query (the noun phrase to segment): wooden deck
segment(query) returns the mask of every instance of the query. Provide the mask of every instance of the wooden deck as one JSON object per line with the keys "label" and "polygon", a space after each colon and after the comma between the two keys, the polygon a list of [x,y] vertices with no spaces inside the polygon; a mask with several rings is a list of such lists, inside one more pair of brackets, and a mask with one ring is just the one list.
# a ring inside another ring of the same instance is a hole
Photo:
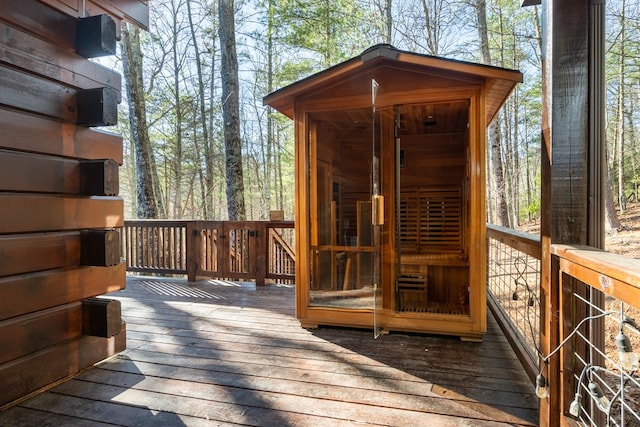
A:
{"label": "wooden deck", "polygon": [[301,329],[294,313],[294,288],[290,286],[264,286],[213,281],[190,283],[183,280],[129,277],[127,289],[111,296],[122,300],[123,316],[127,323],[128,350],[51,389],[0,413],[0,426],[104,426],[193,426],[208,425],[311,426],[373,425],[415,426],[462,426],[537,425],[537,401],[533,388],[493,318],[489,318],[489,330],[482,344],[461,342],[458,338],[395,333],[373,340],[371,331],[333,328]]}

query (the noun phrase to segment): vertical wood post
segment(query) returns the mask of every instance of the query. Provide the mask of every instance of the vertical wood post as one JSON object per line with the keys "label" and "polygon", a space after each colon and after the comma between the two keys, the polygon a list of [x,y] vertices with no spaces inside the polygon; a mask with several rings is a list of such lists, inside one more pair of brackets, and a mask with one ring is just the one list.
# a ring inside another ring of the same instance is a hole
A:
{"label": "vertical wood post", "polygon": [[262,286],[266,284],[266,279],[268,267],[268,259],[267,257],[269,232],[268,223],[263,221],[258,221],[253,223],[255,232],[257,233],[254,239],[254,243],[255,251],[252,258],[255,262],[256,269],[255,274],[256,285]]}
{"label": "vertical wood post", "polygon": [[[585,244],[600,247],[602,208],[601,174],[604,160],[596,154],[602,153],[602,104],[601,79],[602,54],[600,27],[602,21],[600,0],[547,0],[543,5],[543,117],[542,140],[542,196],[541,239],[542,247],[541,296],[545,298],[541,319],[541,350],[544,356],[554,350],[562,338],[561,332],[570,318],[557,318],[564,311],[560,308],[562,288],[560,281],[558,261],[551,258],[551,244]],[[550,397],[540,401],[540,426],[560,426],[563,408],[562,404],[563,387],[573,388],[572,380],[562,374],[561,357],[553,356],[545,368],[550,390]]]}
{"label": "vertical wood post", "polygon": [[200,236],[198,224],[196,221],[187,221],[186,230],[186,261],[187,277],[190,282],[196,281],[196,276],[200,262],[199,257]]}

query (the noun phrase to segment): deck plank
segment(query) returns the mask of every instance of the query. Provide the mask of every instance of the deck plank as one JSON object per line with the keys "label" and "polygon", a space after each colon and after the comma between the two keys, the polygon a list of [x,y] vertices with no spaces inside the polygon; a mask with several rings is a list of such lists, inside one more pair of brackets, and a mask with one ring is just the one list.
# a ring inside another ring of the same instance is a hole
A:
{"label": "deck plank", "polygon": [[415,334],[391,333],[374,340],[371,331],[343,328],[302,329],[295,318],[294,288],[287,286],[258,286],[215,281],[204,281],[191,284],[181,280],[129,277],[127,289],[109,296],[120,299],[127,326],[127,350],[66,382],[0,413],[0,426],[19,425],[164,425],[168,426],[231,425],[289,426],[346,425],[537,426],[537,402],[532,386],[493,319],[489,318],[489,329],[483,344],[463,342],[456,338]]}

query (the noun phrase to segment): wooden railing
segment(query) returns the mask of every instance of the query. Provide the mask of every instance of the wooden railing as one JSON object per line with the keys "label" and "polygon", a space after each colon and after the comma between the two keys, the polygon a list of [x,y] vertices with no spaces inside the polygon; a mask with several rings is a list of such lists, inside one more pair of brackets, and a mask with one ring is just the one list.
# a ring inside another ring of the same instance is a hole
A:
{"label": "wooden railing", "polygon": [[539,297],[541,245],[539,236],[520,232],[510,229],[493,225],[487,225],[487,273],[488,305],[509,341],[532,382],[537,374],[538,362],[540,307]]}
{"label": "wooden railing", "polygon": [[[636,321],[640,322],[640,260],[634,259],[585,246],[552,245],[550,295],[556,295],[555,299],[547,302],[552,317],[558,312],[558,323],[543,316],[542,324],[557,324],[557,333],[550,333],[550,350],[548,355],[544,355],[541,373],[548,382],[550,397],[549,425],[567,425],[569,419],[580,421],[581,425],[596,426],[623,426],[640,425],[640,381],[638,377],[638,363],[627,366],[620,360],[617,343],[622,332],[627,338],[631,349],[637,355],[640,348],[640,330]],[[595,401],[593,384],[597,384],[606,400]],[[559,414],[560,420],[553,419]]]}
{"label": "wooden railing", "polygon": [[127,271],[144,273],[178,275],[186,275],[192,281],[199,277],[238,280],[255,280],[257,284],[264,284],[268,279],[282,283],[295,283],[294,223],[286,221],[209,221],[131,220],[126,222],[122,232],[122,249],[127,265]]}
{"label": "wooden railing", "polygon": [[[487,231],[488,258],[487,275],[489,305],[520,360],[534,383],[541,379],[548,386],[548,401],[541,413],[540,424],[552,426],[569,425],[610,426],[640,425],[640,380],[637,375],[638,365],[624,367],[619,358],[617,342],[621,331],[627,336],[636,355],[640,346],[640,261],[586,246],[551,245],[551,279],[548,294],[540,291],[540,272],[541,246],[539,237],[488,224]],[[605,398],[598,406],[591,383],[598,384]],[[549,350],[545,354],[540,351],[542,339]]]}

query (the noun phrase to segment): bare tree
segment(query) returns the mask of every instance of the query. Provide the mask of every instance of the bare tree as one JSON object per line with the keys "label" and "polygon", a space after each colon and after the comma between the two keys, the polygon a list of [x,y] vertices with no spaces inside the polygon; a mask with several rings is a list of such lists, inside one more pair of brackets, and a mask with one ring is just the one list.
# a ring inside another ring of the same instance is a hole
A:
{"label": "bare tree", "polygon": [[197,74],[201,132],[204,143],[205,179],[205,185],[206,191],[204,203],[204,213],[206,219],[212,219],[213,193],[213,158],[210,147],[209,133],[209,129],[207,125],[207,120],[205,98],[205,83],[203,75],[200,53],[200,49],[193,20],[191,5],[191,0],[187,0],[187,7],[192,43],[195,53],[195,62]]}
{"label": "bare tree", "polygon": [[[493,174],[493,181],[495,185],[495,192],[493,195],[496,205],[496,221],[499,225],[510,226],[510,219],[506,197],[506,189],[502,159],[502,151],[501,142],[502,138],[499,119],[499,114],[489,126],[488,132],[491,167],[490,169]],[[486,13],[486,0],[476,0],[475,7],[478,34],[479,36],[483,62],[489,65],[492,64],[489,46]]]}
{"label": "bare tree", "polygon": [[146,110],[142,72],[142,58],[140,46],[139,31],[137,27],[133,27],[130,33],[128,24],[123,24],[122,32],[123,69],[129,109],[129,118],[133,143],[135,147],[137,179],[136,193],[137,205],[137,215],[141,218],[158,218],[158,198],[154,191],[154,177],[155,173],[152,161],[151,148],[146,117]]}
{"label": "bare tree", "polygon": [[246,216],[245,211],[242,154],[240,129],[239,96],[238,62],[236,50],[234,0],[219,0],[219,36],[221,47],[221,66],[222,100],[224,130],[226,178],[226,191],[228,216],[230,220],[244,220]]}

